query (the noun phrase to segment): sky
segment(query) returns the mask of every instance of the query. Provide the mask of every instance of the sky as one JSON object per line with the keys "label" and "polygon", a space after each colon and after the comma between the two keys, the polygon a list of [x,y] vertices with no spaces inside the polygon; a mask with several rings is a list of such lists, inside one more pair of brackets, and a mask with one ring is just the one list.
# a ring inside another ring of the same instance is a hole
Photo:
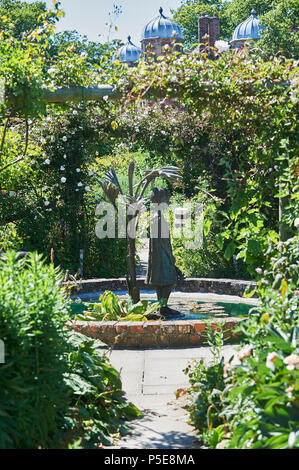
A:
{"label": "sky", "polygon": [[[151,20],[159,15],[159,8],[162,7],[166,16],[171,16],[170,9],[175,9],[181,4],[181,0],[61,0],[61,7],[65,12],[65,17],[61,19],[57,25],[57,31],[72,30],[77,30],[80,34],[85,35],[92,41],[106,42],[108,35],[108,26],[105,24],[109,22],[109,11],[113,11],[113,4],[121,5],[123,13],[118,19],[116,24],[118,31],[111,34],[111,39],[119,38],[126,42],[129,35],[131,36],[133,43],[140,46],[140,38],[143,27]],[[47,6],[51,8],[52,0],[46,0]],[[31,3],[35,0],[23,0]]]}

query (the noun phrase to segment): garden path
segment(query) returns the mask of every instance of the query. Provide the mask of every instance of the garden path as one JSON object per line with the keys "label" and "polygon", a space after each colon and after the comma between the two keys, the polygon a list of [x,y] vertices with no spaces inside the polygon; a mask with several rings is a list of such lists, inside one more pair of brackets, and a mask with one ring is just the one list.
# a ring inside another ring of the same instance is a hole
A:
{"label": "garden path", "polygon": [[[133,402],[144,413],[144,417],[133,422],[132,427],[132,433],[119,440],[113,448],[120,449],[190,449],[199,448],[193,427],[187,423],[189,416],[185,408],[186,404],[184,399],[175,400],[175,391],[188,386],[188,377],[182,372],[192,360],[204,359],[207,363],[213,359],[209,347],[197,347],[195,348],[156,349],[138,350],[113,350],[110,357],[112,364],[120,371],[124,389],[127,395],[128,400]],[[237,347],[228,345],[223,347],[222,352],[227,361],[234,353]]]}
{"label": "garden path", "polygon": [[149,239],[143,239],[137,249],[137,253],[139,257],[139,261],[137,264],[136,269],[137,277],[140,278],[146,277],[148,263],[149,245]]}

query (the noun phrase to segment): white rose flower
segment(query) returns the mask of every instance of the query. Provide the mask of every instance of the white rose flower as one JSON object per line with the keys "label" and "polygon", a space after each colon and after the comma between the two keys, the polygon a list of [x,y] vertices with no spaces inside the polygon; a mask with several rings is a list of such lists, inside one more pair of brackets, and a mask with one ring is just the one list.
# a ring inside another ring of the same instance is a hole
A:
{"label": "white rose flower", "polygon": [[63,136],[62,139],[63,142],[67,142],[67,140],[68,140],[66,136]]}
{"label": "white rose flower", "polygon": [[50,165],[51,161],[48,159],[46,159],[45,162],[45,164]]}
{"label": "white rose flower", "polygon": [[80,181],[77,185],[78,187],[82,187],[83,185]]}
{"label": "white rose flower", "polygon": [[215,42],[215,46],[218,50],[220,53],[225,52],[229,50],[230,46],[228,42],[221,40],[219,40]]}
{"label": "white rose flower", "polygon": [[295,387],[291,386],[289,387],[285,390],[288,398],[291,399],[295,398],[294,397],[293,394],[294,388]]}
{"label": "white rose flower", "polygon": [[67,159],[67,155],[65,153],[63,157],[65,159]]}
{"label": "white rose flower", "polygon": [[12,198],[15,194],[15,192],[14,191],[10,191],[9,194]]}
{"label": "white rose flower", "polygon": [[251,354],[252,348],[253,347],[249,345],[245,345],[241,350],[237,352],[237,358],[241,361],[246,358],[248,358]]}
{"label": "white rose flower", "polygon": [[77,168],[76,171],[78,173],[80,173],[81,172],[80,168]]}
{"label": "white rose flower", "polygon": [[67,181],[65,177],[62,177],[61,180],[62,183],[65,183]]}
{"label": "white rose flower", "polygon": [[273,372],[275,369],[275,367],[274,362],[276,361],[278,356],[277,353],[273,352],[272,352],[268,354],[266,362],[266,367],[272,370]]}
{"label": "white rose flower", "polygon": [[298,371],[299,369],[299,355],[293,353],[284,359],[284,363],[287,364],[287,369],[289,370],[293,370],[296,368]]}
{"label": "white rose flower", "polygon": [[44,204],[47,208],[50,204],[50,202],[49,201],[45,201]]}
{"label": "white rose flower", "polygon": [[61,171],[65,171],[65,167],[63,166],[61,166],[60,169]]}
{"label": "white rose flower", "polygon": [[88,186],[86,186],[85,189],[85,191],[90,191],[90,187]]}
{"label": "white rose flower", "polygon": [[224,372],[223,376],[226,378],[228,376],[228,372],[231,372],[233,368],[231,364],[230,363],[226,363],[223,368],[223,374]]}

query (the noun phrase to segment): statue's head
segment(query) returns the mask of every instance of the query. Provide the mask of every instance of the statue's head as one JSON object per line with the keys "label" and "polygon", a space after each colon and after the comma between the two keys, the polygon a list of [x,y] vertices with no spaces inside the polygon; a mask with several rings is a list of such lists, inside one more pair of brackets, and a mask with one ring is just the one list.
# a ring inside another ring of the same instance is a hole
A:
{"label": "statue's head", "polygon": [[150,201],[155,204],[163,204],[161,203],[169,204],[170,198],[171,195],[169,191],[163,188],[155,187],[157,188],[153,188],[150,195]]}

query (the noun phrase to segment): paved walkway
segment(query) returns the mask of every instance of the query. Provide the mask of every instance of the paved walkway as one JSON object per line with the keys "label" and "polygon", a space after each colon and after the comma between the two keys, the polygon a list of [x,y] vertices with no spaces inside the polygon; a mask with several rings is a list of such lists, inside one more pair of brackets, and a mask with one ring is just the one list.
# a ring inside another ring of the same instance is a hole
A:
{"label": "paved walkway", "polygon": [[[188,424],[189,415],[184,407],[186,403],[181,400],[176,400],[175,395],[176,389],[188,387],[188,377],[182,372],[192,360],[204,359],[208,363],[212,358],[209,348],[205,347],[198,348],[137,350],[116,350],[112,351],[110,358],[113,365],[120,371],[124,389],[129,400],[144,412],[144,418],[134,421],[132,433],[116,443],[114,448],[123,449],[191,449],[199,447],[193,427]],[[235,347],[226,345],[223,349],[223,354],[227,360],[234,354]]]}
{"label": "paved walkway", "polygon": [[138,247],[137,252],[137,253],[139,257],[139,262],[137,265],[136,269],[136,273],[138,278],[142,278],[146,276],[148,263],[149,243],[149,239],[143,239]]}
{"label": "paved walkway", "polygon": [[[115,443],[115,449],[194,449],[200,447],[193,427],[188,423],[189,415],[186,409],[186,403],[185,399],[176,400],[175,393],[178,389],[188,387],[189,381],[183,371],[191,361],[203,359],[209,363],[212,359],[210,349],[206,347],[196,348],[157,349],[137,350],[113,350],[110,357],[112,363],[121,374],[122,381],[128,400],[132,402],[144,413],[144,418],[133,421],[131,433]],[[236,297],[196,293],[192,294],[177,292],[172,294],[172,299],[178,300],[186,297],[190,300],[228,301],[237,302],[244,300]],[[137,267],[137,276],[142,277],[146,276],[148,252],[148,241],[145,241],[138,249],[140,261]],[[236,347],[226,346],[222,350],[224,356],[227,360],[234,354]],[[146,293],[147,298],[155,298],[155,294]]]}

